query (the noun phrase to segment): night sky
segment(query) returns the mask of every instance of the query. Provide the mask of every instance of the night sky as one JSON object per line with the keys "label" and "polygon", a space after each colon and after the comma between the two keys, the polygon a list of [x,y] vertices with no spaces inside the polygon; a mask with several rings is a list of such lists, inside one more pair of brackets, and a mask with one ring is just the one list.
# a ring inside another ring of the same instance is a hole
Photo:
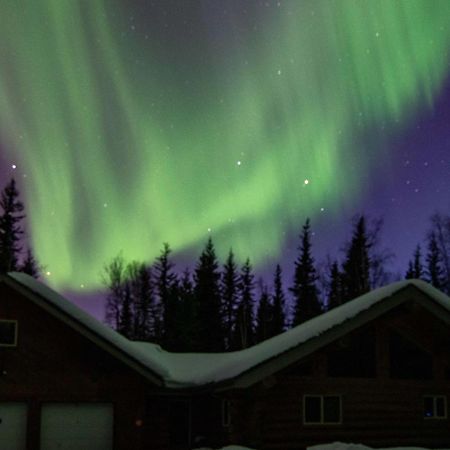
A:
{"label": "night sky", "polygon": [[359,213],[385,218],[382,244],[398,255],[391,269],[403,273],[417,243],[423,241],[432,212],[450,213],[450,1],[446,0],[345,0],[163,0],[103,1],[19,0],[0,4],[0,180],[3,186],[13,175],[18,181],[26,205],[28,238],[39,260],[46,266],[48,282],[58,290],[68,292],[83,306],[82,293],[96,292],[101,286],[101,267],[121,250],[126,259],[153,260],[165,242],[169,242],[180,265],[194,261],[210,235],[222,258],[231,246],[240,260],[250,256],[257,273],[269,273],[279,260],[288,272],[295,258],[299,232],[307,216],[312,220],[316,261],[328,254],[339,257],[343,242],[350,237],[352,216]]}

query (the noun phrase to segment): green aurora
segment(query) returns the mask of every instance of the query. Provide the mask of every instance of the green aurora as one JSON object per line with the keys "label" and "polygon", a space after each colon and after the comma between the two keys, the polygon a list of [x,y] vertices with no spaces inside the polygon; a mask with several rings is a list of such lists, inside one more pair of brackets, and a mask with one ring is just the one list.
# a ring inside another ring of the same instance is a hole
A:
{"label": "green aurora", "polygon": [[370,172],[370,158],[390,159],[380,145],[365,149],[360,137],[377,127],[392,132],[406,125],[420,108],[431,107],[447,75],[450,38],[450,0],[427,0],[281,1],[260,12],[252,28],[233,10],[217,32],[204,11],[216,1],[198,1],[196,31],[193,35],[165,35],[159,39],[150,23],[126,21],[127,7],[113,1],[19,0],[2,2],[0,21],[0,138],[27,177],[22,181],[33,248],[51,273],[51,283],[59,288],[99,287],[101,267],[121,250],[127,259],[152,260],[166,241],[177,251],[201,247],[210,232],[222,255],[232,245],[237,255],[258,263],[281,254],[285,231],[298,228],[308,214],[311,218],[323,208],[335,212],[362,194]]}

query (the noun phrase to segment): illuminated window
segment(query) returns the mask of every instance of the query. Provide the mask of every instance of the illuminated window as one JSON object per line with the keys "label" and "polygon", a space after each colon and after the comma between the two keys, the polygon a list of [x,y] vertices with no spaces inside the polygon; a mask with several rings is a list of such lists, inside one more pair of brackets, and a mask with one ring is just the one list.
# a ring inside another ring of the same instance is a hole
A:
{"label": "illuminated window", "polygon": [[426,419],[447,419],[447,405],[446,396],[438,395],[436,396],[425,396],[423,404],[423,417]]}
{"label": "illuminated window", "polygon": [[340,424],[342,421],[341,397],[334,395],[305,395],[303,398],[303,420],[304,424]]}
{"label": "illuminated window", "polygon": [[13,347],[17,345],[17,321],[13,320],[0,320],[0,347]]}

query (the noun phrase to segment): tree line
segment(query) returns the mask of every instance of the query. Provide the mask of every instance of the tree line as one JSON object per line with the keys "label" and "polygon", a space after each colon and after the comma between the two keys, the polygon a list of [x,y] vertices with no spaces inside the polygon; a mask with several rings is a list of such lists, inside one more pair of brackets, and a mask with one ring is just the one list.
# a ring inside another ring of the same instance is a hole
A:
{"label": "tree line", "polygon": [[[103,281],[107,289],[105,308],[105,321],[128,338],[158,343],[168,350],[181,352],[194,351],[216,352],[237,350],[251,346],[342,304],[377,287],[402,278],[423,279],[450,296],[450,216],[438,213],[431,216],[429,229],[423,242],[416,246],[404,276],[387,272],[387,265],[393,257],[392,252],[380,248],[381,219],[368,223],[366,215],[358,215],[353,221],[351,239],[343,247],[343,261],[329,258],[319,265],[313,258],[310,220],[306,220],[300,233],[297,254],[293,267],[293,280],[286,289],[283,285],[284,279],[281,266],[276,264],[270,285],[261,280],[257,282],[249,259],[239,266],[231,249],[223,265],[219,262],[212,239],[208,239],[193,269],[187,269],[181,274],[176,270],[169,244],[164,244],[160,254],[152,264],[126,261],[120,254],[103,267]],[[23,223],[25,212],[15,180],[11,179],[0,192],[0,272],[21,271],[38,278],[42,267],[37,262],[30,247],[22,247],[26,239]]]}
{"label": "tree line", "polygon": [[[192,271],[186,269],[181,276],[176,272],[169,245],[165,243],[154,264],[127,263],[120,254],[104,267],[104,282],[108,290],[106,306],[106,322],[130,339],[152,341],[171,351],[184,352],[194,351],[211,352],[239,350],[258,343],[387,283],[403,277],[388,272],[386,268],[393,255],[390,251],[380,248],[381,219],[369,222],[364,214],[354,218],[351,239],[343,248],[344,256],[342,262],[330,259],[317,266],[313,257],[310,219],[306,220],[301,230],[292,284],[284,288],[281,265],[276,265],[270,287],[262,281],[257,284],[249,258],[239,267],[231,249],[223,265],[219,264],[212,238],[208,239]],[[426,239],[427,251],[423,262],[421,247],[417,246],[404,277],[423,279],[450,295],[450,216],[436,214],[431,219],[430,230]]]}

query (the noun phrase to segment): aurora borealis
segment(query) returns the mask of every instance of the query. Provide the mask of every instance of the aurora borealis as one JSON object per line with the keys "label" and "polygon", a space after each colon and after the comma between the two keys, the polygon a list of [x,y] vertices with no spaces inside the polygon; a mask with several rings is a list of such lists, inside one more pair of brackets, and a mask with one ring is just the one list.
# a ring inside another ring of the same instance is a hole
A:
{"label": "aurora borealis", "polygon": [[0,141],[4,161],[16,165],[26,202],[30,240],[38,257],[52,273],[51,282],[59,288],[99,287],[101,266],[121,250],[127,259],[148,260],[156,256],[165,241],[178,253],[201,247],[210,233],[222,255],[231,245],[240,258],[250,256],[256,265],[282,256],[290,232],[297,232],[307,215],[313,220],[326,210],[329,223],[364,199],[373,180],[392,177],[395,148],[391,143],[421,117],[432,112],[448,80],[450,55],[450,2],[446,0],[332,0],[226,1],[217,0],[115,1],[17,0],[0,5]]}

